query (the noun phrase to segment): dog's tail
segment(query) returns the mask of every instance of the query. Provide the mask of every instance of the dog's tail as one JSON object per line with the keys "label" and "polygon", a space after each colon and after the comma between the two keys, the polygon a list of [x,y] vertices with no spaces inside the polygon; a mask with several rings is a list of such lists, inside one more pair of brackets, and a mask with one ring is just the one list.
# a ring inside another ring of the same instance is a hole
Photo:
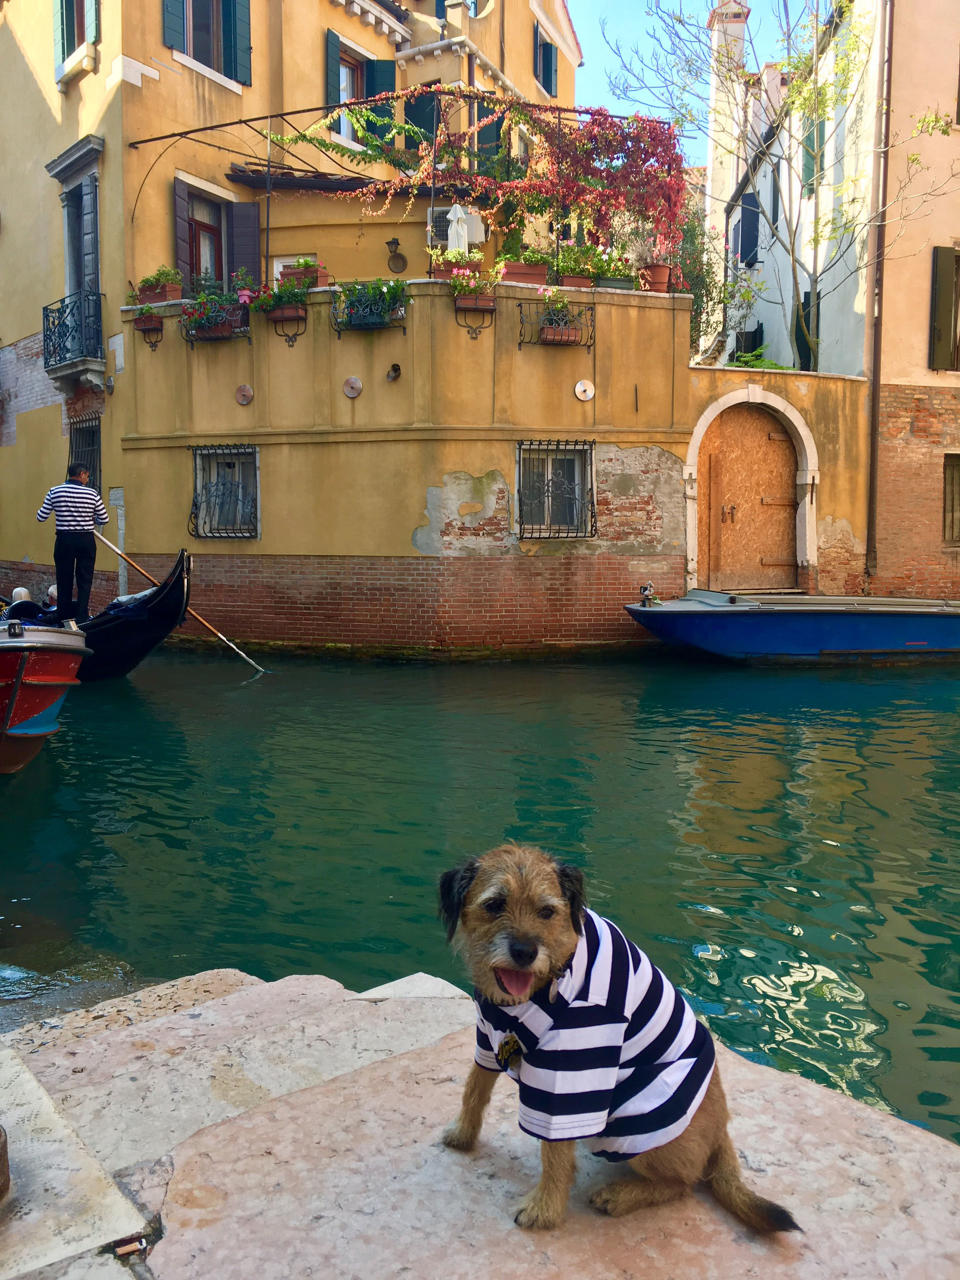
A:
{"label": "dog's tail", "polygon": [[742,1180],[738,1159],[728,1133],[724,1133],[723,1137],[711,1157],[705,1178],[706,1184],[718,1202],[730,1212],[756,1231],[765,1234],[785,1231],[802,1230],[787,1209],[758,1195],[747,1187]]}

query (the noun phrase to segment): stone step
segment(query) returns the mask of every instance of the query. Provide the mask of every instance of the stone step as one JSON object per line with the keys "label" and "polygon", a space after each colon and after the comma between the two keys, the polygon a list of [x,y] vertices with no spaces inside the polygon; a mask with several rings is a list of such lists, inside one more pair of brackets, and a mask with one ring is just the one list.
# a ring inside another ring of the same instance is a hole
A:
{"label": "stone step", "polygon": [[[7,1133],[11,1189],[0,1205],[0,1280],[12,1280],[41,1268],[54,1268],[57,1274],[81,1276],[89,1266],[68,1261],[86,1252],[145,1229],[144,1215],[121,1193],[14,1051],[0,1047],[0,1104]],[[92,1274],[107,1275],[111,1265],[119,1276],[119,1264],[106,1258]]]}
{"label": "stone step", "polygon": [[[128,1011],[116,1010],[105,1020],[98,1009],[87,1011],[87,1027],[44,1028],[42,1036],[21,1037],[19,1048],[25,1062],[102,1164],[113,1173],[155,1162],[199,1129],[249,1110],[267,1100],[311,1086],[380,1059],[427,1045],[474,1020],[472,1002],[461,990],[437,979],[411,979],[364,994],[350,992],[338,983],[319,975],[301,975],[270,983],[239,984],[227,993],[181,1008],[173,991],[163,1001],[145,993],[139,1007],[155,1014],[127,1023]],[[175,1012],[163,1012],[173,1001]]]}
{"label": "stone step", "polygon": [[618,1219],[603,1218],[587,1207],[588,1192],[614,1173],[609,1164],[583,1153],[566,1224],[551,1232],[527,1232],[513,1226],[513,1214],[539,1175],[538,1143],[517,1128],[517,1089],[507,1080],[498,1082],[477,1150],[470,1154],[450,1152],[439,1143],[442,1129],[455,1114],[473,1051],[473,1029],[463,1029],[425,1048],[375,1062],[215,1124],[174,1145],[168,1158],[162,1236],[147,1260],[155,1280],[192,1280],[199,1276],[229,1276],[233,1280],[282,1280],[336,1276],[341,1280],[370,1280],[411,1275],[466,1280],[489,1274],[500,1280],[662,1280],[760,1277],[769,1280],[931,1280],[960,1274],[960,1151],[950,1143],[806,1080],[756,1065],[718,1046],[718,1058],[734,1116],[730,1131],[744,1161],[746,1180],[759,1192],[788,1206],[805,1232],[759,1240],[704,1194]]}

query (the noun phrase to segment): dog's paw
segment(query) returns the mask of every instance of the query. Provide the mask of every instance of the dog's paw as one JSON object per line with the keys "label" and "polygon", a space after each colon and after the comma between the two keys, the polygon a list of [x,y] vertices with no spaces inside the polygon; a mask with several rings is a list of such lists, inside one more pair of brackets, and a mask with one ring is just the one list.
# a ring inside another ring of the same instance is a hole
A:
{"label": "dog's paw", "polygon": [[476,1142],[477,1134],[468,1130],[458,1122],[454,1122],[442,1133],[441,1140],[443,1145],[451,1149],[463,1151],[469,1151],[473,1149]]}
{"label": "dog's paw", "polygon": [[523,1228],[545,1230],[553,1229],[561,1224],[564,1218],[564,1210],[549,1202],[535,1191],[526,1198],[516,1215],[514,1220],[517,1225]]}
{"label": "dog's paw", "polygon": [[631,1212],[638,1207],[636,1188],[623,1181],[605,1184],[593,1191],[589,1197],[589,1204],[599,1212],[614,1217],[622,1216]]}

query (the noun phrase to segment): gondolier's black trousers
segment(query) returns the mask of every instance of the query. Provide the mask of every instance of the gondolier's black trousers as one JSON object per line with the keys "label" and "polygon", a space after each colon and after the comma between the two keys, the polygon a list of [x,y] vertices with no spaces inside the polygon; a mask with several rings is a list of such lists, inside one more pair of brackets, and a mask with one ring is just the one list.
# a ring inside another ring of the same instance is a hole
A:
{"label": "gondolier's black trousers", "polygon": [[[79,623],[89,618],[89,599],[93,580],[96,552],[96,544],[93,532],[58,532],[55,539],[54,554],[57,588],[57,616],[61,619],[75,618]],[[73,591],[74,577],[77,585],[77,599],[73,602]]]}

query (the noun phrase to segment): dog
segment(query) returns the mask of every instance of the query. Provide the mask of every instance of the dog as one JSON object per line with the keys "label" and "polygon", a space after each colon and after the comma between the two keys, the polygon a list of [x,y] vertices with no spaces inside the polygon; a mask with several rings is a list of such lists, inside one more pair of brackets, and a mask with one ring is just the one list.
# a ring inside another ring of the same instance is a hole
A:
{"label": "dog", "polygon": [[575,1173],[574,1140],[587,1139],[594,1154],[629,1165],[634,1176],[615,1180],[594,1191],[589,1201],[599,1211],[614,1217],[681,1198],[697,1183],[704,1182],[720,1204],[760,1234],[800,1229],[789,1211],[746,1188],[727,1128],[728,1113],[709,1030],[696,1020],[686,1000],[616,926],[587,909],[582,873],[533,846],[508,843],[443,874],[439,886],[440,916],[473,981],[477,1013],[477,1053],[465,1085],[459,1117],[442,1135],[446,1147],[466,1151],[474,1148],[495,1082],[504,1071],[519,1084],[520,1128],[541,1140],[541,1178],[514,1217],[520,1227],[550,1229],[562,1223]]}

